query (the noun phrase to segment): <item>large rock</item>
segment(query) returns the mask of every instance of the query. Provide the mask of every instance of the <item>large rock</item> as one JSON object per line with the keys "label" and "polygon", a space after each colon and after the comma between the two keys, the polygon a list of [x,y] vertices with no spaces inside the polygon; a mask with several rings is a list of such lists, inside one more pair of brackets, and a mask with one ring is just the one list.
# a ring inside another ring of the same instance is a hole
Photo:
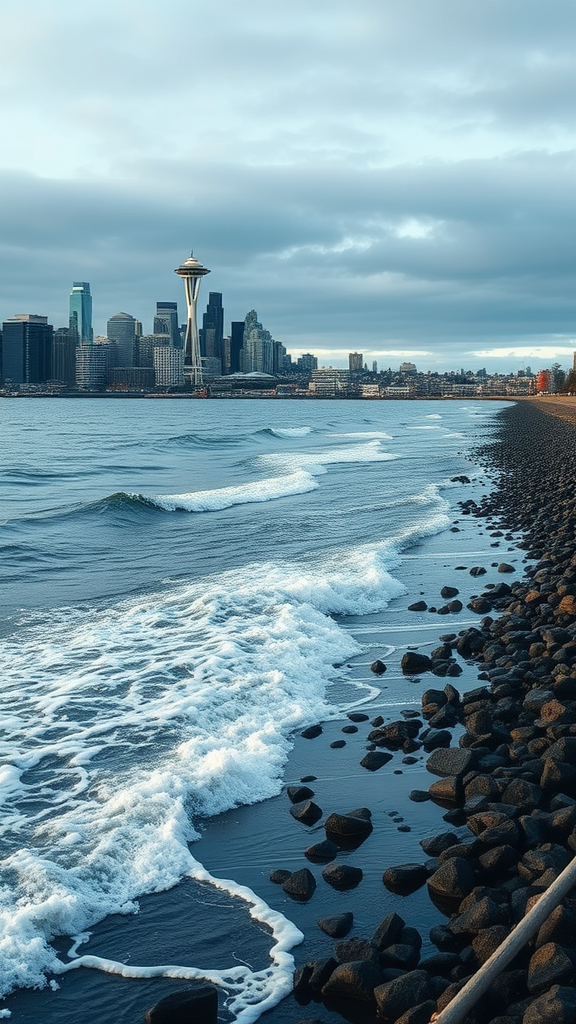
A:
{"label": "large rock", "polygon": [[324,863],[334,860],[339,851],[339,847],[332,841],[327,839],[318,843],[312,845],[305,849],[304,853],[308,860],[313,862]]}
{"label": "large rock", "polygon": [[343,996],[363,1002],[373,1002],[375,988],[380,984],[382,976],[379,967],[370,960],[360,960],[347,962],[336,967],[322,991],[324,998],[329,999],[335,996]]}
{"label": "large rock", "polygon": [[346,936],[352,928],[353,922],[353,916],[352,912],[346,912],[333,916],[320,918],[317,922],[318,927],[326,934],[333,938],[342,938]]}
{"label": "large rock", "polygon": [[371,941],[379,950],[383,950],[396,942],[405,926],[405,921],[396,913],[392,912],[380,922],[373,935]]}
{"label": "large rock", "polygon": [[322,871],[322,875],[325,881],[334,888],[343,891],[356,887],[362,879],[363,875],[362,869],[354,866],[337,863],[333,863],[326,866]]}
{"label": "large rock", "polygon": [[527,982],[529,991],[536,994],[549,989],[553,984],[574,985],[576,978],[574,955],[572,951],[554,942],[549,942],[538,949],[532,956],[529,963]]}
{"label": "large rock", "polygon": [[145,1014],[145,1024],[188,1024],[192,1021],[196,1024],[217,1024],[218,1012],[218,1001],[216,987],[209,985],[198,985],[198,986],[170,994],[162,999]]}
{"label": "large rock", "polygon": [[292,873],[282,886],[283,891],[294,899],[303,902],[308,901],[312,896],[316,887],[316,882],[312,874],[309,869],[305,868]]}
{"label": "large rock", "polygon": [[412,1008],[434,997],[433,981],[425,971],[414,970],[379,986],[375,988],[374,993],[378,1009],[379,1016],[386,1022],[396,1022],[400,1016]]}
{"label": "large rock", "polygon": [[427,883],[431,898],[443,902],[460,902],[475,887],[475,879],[474,872],[470,864],[464,858],[456,856],[445,862],[428,878]]}
{"label": "large rock", "polygon": [[316,803],[310,800],[307,800],[302,803],[294,804],[290,807],[290,814],[298,821],[307,825],[314,825],[322,816],[322,810]]}
{"label": "large rock", "polygon": [[573,1024],[576,1020],[576,988],[555,984],[546,992],[532,1002],[525,1011],[521,1024]]}
{"label": "large rock", "polygon": [[383,883],[388,890],[396,894],[403,895],[407,895],[419,889],[426,881],[428,874],[426,867],[422,864],[414,863],[408,863],[389,867],[383,872]]}
{"label": "large rock", "polygon": [[402,656],[401,663],[401,669],[404,675],[417,675],[432,670],[432,661],[427,655],[423,655],[412,651],[408,651]]}
{"label": "large rock", "polygon": [[349,840],[351,839],[360,841],[370,835],[373,830],[373,826],[369,818],[356,816],[354,813],[343,814],[337,813],[331,813],[324,824],[327,837],[337,843],[341,840]]}
{"label": "large rock", "polygon": [[392,760],[392,755],[384,751],[369,751],[360,762],[360,766],[370,771],[377,771],[391,760]]}
{"label": "large rock", "polygon": [[451,776],[462,777],[470,771],[475,762],[476,754],[469,748],[440,747],[434,750],[426,763],[427,770],[433,774],[441,776]]}

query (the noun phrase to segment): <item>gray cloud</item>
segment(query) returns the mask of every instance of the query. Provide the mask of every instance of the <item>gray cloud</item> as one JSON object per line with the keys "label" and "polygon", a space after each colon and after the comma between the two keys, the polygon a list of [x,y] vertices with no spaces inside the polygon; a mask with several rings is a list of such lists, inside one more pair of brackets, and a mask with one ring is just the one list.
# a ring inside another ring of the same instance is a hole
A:
{"label": "gray cloud", "polygon": [[150,323],[155,299],[182,298],[173,270],[192,244],[212,272],[202,289],[223,291],[228,318],[237,319],[253,306],[276,336],[294,348],[321,349],[336,361],[352,349],[432,352],[422,363],[437,364],[477,351],[498,353],[515,368],[511,349],[550,345],[560,351],[573,345],[574,301],[572,296],[574,184],[571,88],[575,68],[568,47],[576,16],[571,0],[511,0],[462,5],[461,0],[358,1],[353,8],[339,0],[296,1],[281,10],[265,0],[217,0],[206,6],[195,0],[101,2],[94,11],[65,0],[18,5],[10,0],[1,14],[7,57],[0,75],[0,93],[9,94],[3,136],[12,140],[1,161],[0,317],[19,311],[46,312],[57,325],[66,321],[68,292],[73,278],[92,282],[97,331],[121,308]]}

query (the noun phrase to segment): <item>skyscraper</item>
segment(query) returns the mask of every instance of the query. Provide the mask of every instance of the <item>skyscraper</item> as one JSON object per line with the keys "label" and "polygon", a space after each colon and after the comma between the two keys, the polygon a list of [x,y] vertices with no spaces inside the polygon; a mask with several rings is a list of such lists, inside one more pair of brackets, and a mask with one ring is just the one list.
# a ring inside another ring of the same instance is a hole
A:
{"label": "skyscraper", "polygon": [[76,352],[79,340],[77,332],[73,328],[61,327],[54,331],[52,351],[52,379],[73,387],[76,380]]}
{"label": "skyscraper", "polygon": [[47,317],[29,314],[18,314],[4,322],[2,326],[3,366],[3,379],[15,385],[44,383],[52,378],[52,353],[53,327],[48,322]]}
{"label": "skyscraper", "polygon": [[244,331],[245,325],[244,321],[234,322],[231,323],[230,348],[230,373],[236,373],[241,371],[242,367],[242,354],[244,342]]}
{"label": "skyscraper", "polygon": [[243,350],[243,372],[264,372],[272,375],[274,371],[274,343],[270,332],[262,327],[255,310],[250,310],[245,319]]}
{"label": "skyscraper", "polygon": [[69,325],[72,330],[76,330],[79,339],[82,344],[92,343],[93,339],[92,318],[92,300],[89,282],[73,282],[72,290],[70,294],[69,305]]}
{"label": "skyscraper", "polygon": [[206,311],[203,315],[203,322],[200,334],[200,348],[201,356],[211,358],[219,361],[222,368],[223,322],[222,293],[210,292]]}
{"label": "skyscraper", "polygon": [[203,382],[201,356],[199,343],[196,310],[201,278],[210,272],[192,255],[181,265],[174,272],[184,280],[187,309],[187,324],[185,344],[185,372],[188,371],[188,375],[193,386],[200,386]]}
{"label": "skyscraper", "polygon": [[160,301],[156,303],[156,312],[153,323],[153,333],[162,335],[169,334],[171,339],[170,343],[172,347],[181,348],[182,345],[178,320],[177,302]]}
{"label": "skyscraper", "polygon": [[107,337],[118,344],[118,366],[126,367],[137,365],[137,320],[129,314],[121,312],[110,318],[107,322]]}
{"label": "skyscraper", "polygon": [[362,371],[363,367],[363,353],[354,352],[349,354],[348,358],[349,360],[349,371],[352,372]]}

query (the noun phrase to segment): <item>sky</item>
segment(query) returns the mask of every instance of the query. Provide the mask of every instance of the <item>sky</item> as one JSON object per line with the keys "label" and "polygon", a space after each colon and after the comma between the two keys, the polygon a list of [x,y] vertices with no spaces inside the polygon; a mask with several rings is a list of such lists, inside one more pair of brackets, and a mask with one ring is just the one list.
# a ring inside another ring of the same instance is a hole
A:
{"label": "sky", "polygon": [[351,350],[384,368],[409,360],[425,371],[486,367],[490,373],[571,363],[576,344],[574,123],[576,6],[572,0],[237,0],[102,0],[90,5],[71,0],[2,0],[0,7],[0,320],[24,312],[46,315],[55,326],[66,325],[71,281],[89,281],[93,293],[95,334],[105,334],[107,318],[122,310],[136,316],[150,332],[156,300],[178,300],[181,321],[185,319],[184,287],[173,271],[191,252],[212,271],[201,285],[199,313],[205,308],[209,290],[223,292],[226,328],[255,308],[263,325],[295,355],[313,351],[322,365],[344,366]]}

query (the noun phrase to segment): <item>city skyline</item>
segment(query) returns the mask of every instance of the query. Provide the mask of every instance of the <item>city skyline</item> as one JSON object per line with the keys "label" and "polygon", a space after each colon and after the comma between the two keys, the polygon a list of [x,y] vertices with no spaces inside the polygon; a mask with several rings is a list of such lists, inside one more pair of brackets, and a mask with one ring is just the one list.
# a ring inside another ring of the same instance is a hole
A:
{"label": "city skyline", "polygon": [[[179,301],[171,269],[193,239],[235,321],[253,306],[290,351],[315,351],[323,362],[345,365],[348,351],[358,347],[369,362],[415,361],[431,369],[461,362],[507,371],[525,362],[565,361],[574,347],[573,246],[574,224],[572,39],[576,10],[570,0],[553,0],[545,7],[529,0],[464,5],[454,0],[392,2],[384,8],[374,0],[360,0],[353,8],[339,0],[309,5],[297,0],[286,10],[255,0],[242,5],[217,0],[194,19],[194,75],[189,75],[188,0],[172,0],[162,11],[145,2],[134,20],[129,6],[105,0],[95,9],[58,0],[49,6],[33,0],[26,9],[5,4],[0,16],[6,46],[0,76],[11,97],[2,112],[4,137],[11,141],[0,156],[0,176],[5,203],[0,258],[0,306],[3,318],[30,309],[65,324],[57,292],[61,281],[90,280],[94,292],[94,333],[102,333],[106,318],[122,309],[142,320],[151,294]],[[173,54],[159,78],[155,72],[159,51]]]}

